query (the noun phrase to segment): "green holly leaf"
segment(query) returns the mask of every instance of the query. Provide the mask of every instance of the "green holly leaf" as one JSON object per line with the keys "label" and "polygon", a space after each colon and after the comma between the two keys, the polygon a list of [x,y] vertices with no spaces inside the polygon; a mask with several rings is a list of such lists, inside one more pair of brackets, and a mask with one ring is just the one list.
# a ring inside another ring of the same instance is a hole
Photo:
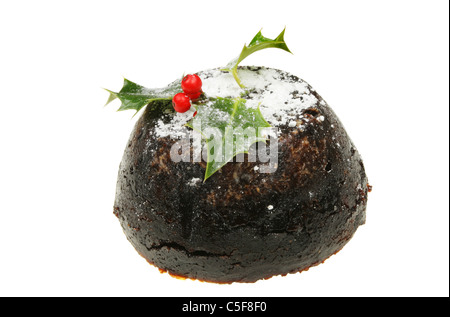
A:
{"label": "green holly leaf", "polygon": [[110,95],[106,103],[106,105],[118,98],[122,103],[118,111],[129,110],[136,110],[136,113],[145,106],[156,100],[171,100],[175,94],[182,92],[181,85],[181,79],[175,81],[164,88],[148,89],[124,78],[124,82],[123,86],[119,92],[114,92],[106,89],[110,94]]}
{"label": "green holly leaf", "polygon": [[223,70],[227,71],[232,73],[236,81],[241,88],[245,88],[238,77],[237,70],[239,63],[243,61],[247,57],[257,51],[268,48],[278,48],[286,51],[291,53],[286,44],[284,38],[285,29],[274,39],[265,38],[262,34],[260,30],[251,41],[248,46],[244,44],[244,47],[238,57],[229,62]]}
{"label": "green holly leaf", "polygon": [[206,141],[208,157],[206,170],[204,180],[205,181],[226,164],[231,161],[240,153],[248,153],[251,145],[256,142],[267,140],[262,136],[262,132],[261,128],[269,128],[270,126],[265,120],[260,112],[259,108],[251,108],[246,106],[246,100],[241,98],[216,98],[197,108],[197,115],[190,121],[186,125],[199,132]]}

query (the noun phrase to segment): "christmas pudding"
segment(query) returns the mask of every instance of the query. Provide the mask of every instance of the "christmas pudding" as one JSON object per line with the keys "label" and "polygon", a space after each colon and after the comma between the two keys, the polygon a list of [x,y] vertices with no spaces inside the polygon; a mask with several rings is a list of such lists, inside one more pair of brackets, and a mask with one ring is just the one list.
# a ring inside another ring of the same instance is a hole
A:
{"label": "christmas pudding", "polygon": [[360,225],[364,224],[369,186],[362,159],[335,113],[316,91],[303,80],[285,71],[263,67],[243,67],[237,66],[246,56],[262,48],[275,47],[288,51],[283,32],[274,40],[263,37],[259,32],[239,56],[224,68],[211,69],[186,76],[161,89],[149,89],[126,80],[120,92],[111,92],[109,102],[119,97],[122,104],[120,110],[145,108],[130,136],[119,170],[114,211],[126,236],[137,251],[150,263],[174,276],[218,283],[252,282],[278,275],[300,272],[320,263],[340,250],[352,237]]}

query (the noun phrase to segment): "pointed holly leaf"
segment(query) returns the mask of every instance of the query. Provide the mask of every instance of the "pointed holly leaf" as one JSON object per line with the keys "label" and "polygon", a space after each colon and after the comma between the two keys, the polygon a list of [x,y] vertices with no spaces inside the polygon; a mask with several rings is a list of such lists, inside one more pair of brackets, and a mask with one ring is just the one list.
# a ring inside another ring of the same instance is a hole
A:
{"label": "pointed holly leaf", "polygon": [[241,98],[217,98],[197,108],[197,115],[190,121],[186,125],[199,132],[206,141],[208,157],[204,180],[205,181],[236,156],[241,153],[248,153],[251,145],[256,142],[267,140],[262,136],[262,132],[261,128],[269,128],[270,126],[264,119],[259,108],[251,108],[246,106],[246,100]]}
{"label": "pointed holly leaf", "polygon": [[110,94],[106,104],[108,104],[117,98],[122,103],[118,111],[129,110],[129,109],[136,110],[136,113],[142,108],[155,100],[171,100],[175,94],[182,92],[181,85],[181,79],[175,81],[164,88],[148,89],[124,78],[124,83],[122,89],[118,92],[114,92],[106,89]]}
{"label": "pointed holly leaf", "polygon": [[265,38],[262,34],[260,30],[251,41],[248,46],[244,45],[244,47],[238,57],[229,62],[223,70],[227,71],[232,73],[236,81],[241,88],[245,88],[238,77],[237,70],[239,63],[243,61],[247,57],[257,51],[268,48],[278,48],[286,51],[291,53],[286,44],[284,38],[285,29],[274,39]]}

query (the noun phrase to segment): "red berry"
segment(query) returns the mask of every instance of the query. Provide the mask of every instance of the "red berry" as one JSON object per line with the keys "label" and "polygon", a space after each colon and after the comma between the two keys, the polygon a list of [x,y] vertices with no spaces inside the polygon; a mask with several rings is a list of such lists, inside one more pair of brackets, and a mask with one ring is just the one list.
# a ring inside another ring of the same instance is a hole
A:
{"label": "red berry", "polygon": [[187,94],[189,98],[194,101],[200,97],[202,93],[201,89],[200,91],[192,93],[186,93],[186,96]]}
{"label": "red berry", "polygon": [[197,93],[201,91],[202,83],[201,79],[198,75],[194,74],[193,75],[189,74],[190,75],[187,75],[182,79],[181,86],[184,92],[188,94]]}
{"label": "red berry", "polygon": [[184,93],[177,93],[173,98],[172,103],[175,110],[176,111],[182,113],[183,113],[189,110],[191,106],[191,103],[189,97]]}

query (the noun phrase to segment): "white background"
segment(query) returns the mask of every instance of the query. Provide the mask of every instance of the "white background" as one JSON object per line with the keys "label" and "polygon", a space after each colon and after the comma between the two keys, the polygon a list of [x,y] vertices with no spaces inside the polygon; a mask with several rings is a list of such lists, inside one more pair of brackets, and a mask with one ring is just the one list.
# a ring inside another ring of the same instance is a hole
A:
{"label": "white background", "polygon": [[[0,5],[0,139],[1,143],[0,208],[0,296],[449,296],[449,150],[449,31],[448,0],[416,1],[194,1],[2,1]],[[306,272],[249,284],[219,285],[188,280],[180,281],[158,271],[137,254],[125,237],[112,210],[118,168],[125,145],[136,120],[131,112],[117,112],[118,102],[103,108],[108,95],[101,87],[119,90],[124,76],[147,87],[162,87],[183,74],[225,65],[262,27],[264,36],[275,37],[286,26],[286,42],[294,55],[276,49],[259,52],[244,61],[242,65],[262,65],[286,70],[308,81],[336,111],[363,157],[373,191],[369,197],[367,220],[341,252]]]}

